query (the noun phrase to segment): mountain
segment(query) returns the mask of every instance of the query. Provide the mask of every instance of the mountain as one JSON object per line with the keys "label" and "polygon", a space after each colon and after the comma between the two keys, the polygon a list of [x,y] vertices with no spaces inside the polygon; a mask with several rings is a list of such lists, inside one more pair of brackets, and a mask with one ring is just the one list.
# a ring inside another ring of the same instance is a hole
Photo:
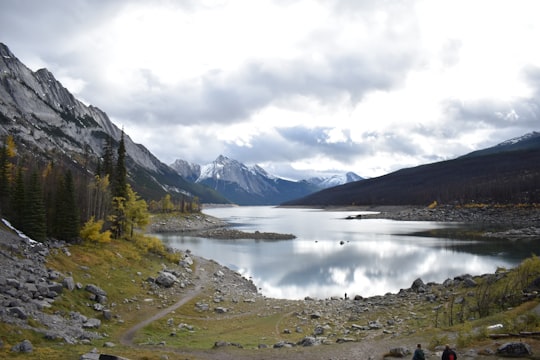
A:
{"label": "mountain", "polygon": [[[13,135],[20,156],[26,156],[39,162],[46,163],[50,162],[59,163],[80,173],[87,173],[96,168],[96,164],[103,152],[104,138],[112,138],[115,149],[123,131],[112,123],[106,113],[94,106],[88,106],[78,100],[46,69],[32,71],[16,58],[6,45],[0,43],[0,139],[4,139],[7,135]],[[126,159],[129,180],[136,191],[145,198],[160,198],[167,192],[198,196],[203,202],[226,202],[228,201],[211,189],[187,181],[167,165],[161,162],[144,146],[133,142],[129,136],[125,133]]]}
{"label": "mountain", "polygon": [[184,160],[177,160],[170,166],[185,178],[207,186],[217,191],[233,202],[240,205],[275,205],[285,201],[304,196],[324,188],[347,182],[362,179],[352,172],[342,176],[336,176],[329,178],[316,178],[300,181],[292,181],[273,176],[257,165],[249,167],[238,161],[221,155],[211,163],[202,166],[190,163]]}
{"label": "mountain", "polygon": [[540,133],[533,132],[522,137],[510,140],[489,148],[470,153],[455,159],[404,169],[382,176],[331,188],[294,200],[286,202],[283,205],[308,206],[361,205],[426,205],[436,200],[441,203],[540,203],[540,139]]}
{"label": "mountain", "polygon": [[341,185],[348,183],[363,180],[365,179],[363,178],[353,172],[348,172],[341,175],[335,175],[328,177],[315,177],[305,180],[308,182],[315,185],[321,189],[324,189]]}

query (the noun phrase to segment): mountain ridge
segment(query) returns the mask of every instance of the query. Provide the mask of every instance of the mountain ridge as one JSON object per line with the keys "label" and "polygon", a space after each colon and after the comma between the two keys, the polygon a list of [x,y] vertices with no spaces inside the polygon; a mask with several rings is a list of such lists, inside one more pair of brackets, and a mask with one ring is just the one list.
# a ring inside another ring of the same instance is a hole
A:
{"label": "mountain ridge", "polygon": [[[0,137],[12,135],[21,146],[19,150],[26,156],[45,162],[53,160],[59,161],[81,173],[87,172],[88,161],[96,163],[102,155],[104,138],[110,137],[116,145],[123,132],[109,118],[105,112],[94,106],[85,104],[78,100],[46,69],[40,69],[34,72],[24,65],[9,49],[6,44],[0,43],[0,125]],[[207,188],[187,181],[156,157],[143,145],[134,143],[129,136],[125,133],[126,161],[129,177],[135,190],[146,198],[159,198],[169,191],[178,195],[198,196],[205,201],[221,203],[228,202],[222,196]]]}
{"label": "mountain ridge", "polygon": [[227,157],[220,154],[213,162],[203,165],[193,164],[177,158],[170,166],[187,179],[195,182],[204,184],[218,191],[233,202],[240,205],[276,205],[282,202],[317,191],[321,189],[350,181],[357,181],[363,178],[351,172],[326,178],[313,178],[305,180],[295,181],[284,179],[269,173],[259,165],[248,166],[236,160]]}
{"label": "mountain ridge", "polygon": [[362,205],[427,205],[433,202],[461,204],[485,202],[490,203],[540,203],[540,133],[534,132],[529,136],[524,136],[521,141],[504,143],[485,149],[476,151],[454,159],[402,169],[382,176],[323,190],[305,197],[282,203],[286,206],[339,206]]}

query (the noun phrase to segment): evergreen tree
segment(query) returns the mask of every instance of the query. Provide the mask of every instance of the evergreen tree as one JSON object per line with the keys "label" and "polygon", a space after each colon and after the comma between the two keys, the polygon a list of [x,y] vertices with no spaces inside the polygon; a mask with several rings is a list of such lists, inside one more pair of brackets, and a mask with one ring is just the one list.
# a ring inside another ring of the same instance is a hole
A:
{"label": "evergreen tree", "polygon": [[124,132],[122,131],[118,149],[117,160],[115,171],[114,183],[115,183],[113,196],[122,198],[127,199],[128,194],[127,185],[127,171],[125,162],[126,158],[126,153],[124,137]]}
{"label": "evergreen tree", "polygon": [[10,218],[12,225],[21,230],[24,222],[25,208],[26,203],[25,202],[25,188],[24,183],[23,172],[22,167],[18,166],[16,176],[14,181],[13,188],[11,195],[11,205]]}
{"label": "evergreen tree", "polygon": [[37,241],[44,241],[46,237],[46,213],[42,191],[41,186],[37,172],[33,172],[30,178],[27,194],[25,198],[25,203],[26,207],[24,217],[24,223],[22,229],[28,236]]}
{"label": "evergreen tree", "polygon": [[103,158],[102,163],[98,162],[97,174],[101,176],[109,175],[110,179],[113,177],[114,167],[114,158],[112,140],[110,136],[106,136],[105,143],[103,153]]}
{"label": "evergreen tree", "polygon": [[59,182],[56,199],[56,214],[54,224],[54,235],[60,239],[69,241],[77,238],[80,230],[80,224],[79,209],[76,204],[76,196],[73,178],[71,171],[68,171]]}

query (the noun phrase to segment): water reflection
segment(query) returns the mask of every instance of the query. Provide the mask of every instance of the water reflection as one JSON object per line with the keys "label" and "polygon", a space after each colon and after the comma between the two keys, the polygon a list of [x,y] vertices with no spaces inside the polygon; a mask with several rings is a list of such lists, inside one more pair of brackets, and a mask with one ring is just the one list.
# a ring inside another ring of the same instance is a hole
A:
{"label": "water reflection", "polygon": [[499,266],[508,267],[514,266],[530,254],[515,254],[513,250],[521,251],[531,245],[520,247],[510,246],[501,241],[490,243],[406,235],[411,233],[444,227],[449,224],[426,222],[405,222],[369,219],[363,220],[342,220],[351,213],[295,209],[283,209],[267,207],[241,207],[204,210],[208,214],[225,219],[244,231],[269,231],[296,234],[296,240],[278,241],[229,240],[204,239],[182,235],[162,235],[163,240],[180,249],[189,249],[198,255],[215,260],[251,278],[266,296],[293,299],[299,299],[308,296],[319,298],[358,294],[364,296],[379,295],[409,287],[418,276],[425,282],[432,281],[440,282],[464,273],[477,274],[492,272]]}

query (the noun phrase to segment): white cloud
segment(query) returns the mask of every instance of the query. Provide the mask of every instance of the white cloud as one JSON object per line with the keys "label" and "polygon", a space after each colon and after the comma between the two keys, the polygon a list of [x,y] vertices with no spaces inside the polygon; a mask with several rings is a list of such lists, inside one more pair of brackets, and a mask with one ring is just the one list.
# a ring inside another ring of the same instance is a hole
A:
{"label": "white cloud", "polygon": [[540,34],[537,16],[539,6],[534,0],[513,2],[480,0],[383,2],[373,1],[281,1],[217,0],[174,2],[158,0],[84,1],[73,2],[29,0],[5,3],[0,16],[1,39],[30,68],[47,67],[78,97],[103,109],[137,141],[146,146],[167,164],[177,158],[206,163],[221,153],[247,163],[258,163],[293,178],[315,170],[354,171],[363,176],[376,176],[401,167],[450,158],[538,129],[540,49],[535,45]]}

